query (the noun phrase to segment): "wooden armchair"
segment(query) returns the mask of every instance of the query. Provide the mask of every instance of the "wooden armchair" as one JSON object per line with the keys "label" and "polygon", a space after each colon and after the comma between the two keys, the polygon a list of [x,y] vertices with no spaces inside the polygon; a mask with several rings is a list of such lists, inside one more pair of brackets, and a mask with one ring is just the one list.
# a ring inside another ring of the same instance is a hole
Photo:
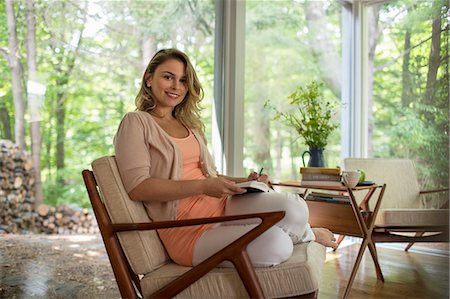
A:
{"label": "wooden armchair", "polygon": [[[255,298],[269,297],[273,298],[298,296],[306,298],[317,298],[320,273],[325,257],[325,247],[315,242],[304,243],[296,245],[292,257],[283,264],[266,268],[253,268],[246,251],[246,245],[284,217],[284,211],[265,213],[172,221],[151,222],[141,202],[132,201],[124,190],[114,158],[110,156],[97,159],[92,163],[93,171],[83,170],[83,177],[121,295],[124,298],[168,298],[172,297],[183,298],[240,298],[248,296]],[[246,218],[259,218],[263,221],[255,228],[194,268],[177,265],[170,260],[155,230],[157,229],[231,221]],[[216,268],[224,259],[232,262],[235,268]]]}
{"label": "wooden armchair", "polygon": [[[356,158],[348,158],[344,160],[345,168],[350,170],[363,169],[366,173],[366,178],[379,184],[386,183],[386,188],[380,210],[375,221],[375,227],[372,239],[376,242],[405,242],[409,243],[405,249],[406,252],[415,242],[448,242],[449,238],[449,223],[448,194],[447,201],[438,209],[433,209],[425,205],[422,199],[422,195],[431,193],[446,192],[448,193],[448,189],[421,191],[418,182],[414,165],[412,161],[407,159]],[[360,207],[368,211],[369,202],[361,202]]]}

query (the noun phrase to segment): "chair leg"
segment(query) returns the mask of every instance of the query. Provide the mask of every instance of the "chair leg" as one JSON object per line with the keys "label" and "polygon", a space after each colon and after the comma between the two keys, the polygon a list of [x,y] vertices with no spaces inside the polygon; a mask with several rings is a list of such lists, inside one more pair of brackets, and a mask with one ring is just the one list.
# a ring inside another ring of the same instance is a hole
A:
{"label": "chair leg", "polygon": [[242,250],[240,254],[233,258],[231,261],[235,267],[251,299],[252,298],[265,298],[265,297],[258,279],[251,263],[250,259],[246,250]]}
{"label": "chair leg", "polygon": [[[416,242],[412,241],[414,242],[410,242],[405,248],[404,251],[408,251],[413,245]],[[419,237],[423,236],[425,232],[416,232],[415,237]]]}
{"label": "chair leg", "polygon": [[368,240],[367,239],[363,239],[363,241],[361,245],[355,262],[353,268],[343,295],[342,299],[346,299],[347,298],[349,294],[358,269],[363,256],[365,250],[368,244]]}
{"label": "chair leg", "polygon": [[369,250],[373,259],[376,273],[378,279],[384,282],[384,278],[378,261],[378,258],[375,244],[374,244],[373,240],[370,240],[368,244]]}

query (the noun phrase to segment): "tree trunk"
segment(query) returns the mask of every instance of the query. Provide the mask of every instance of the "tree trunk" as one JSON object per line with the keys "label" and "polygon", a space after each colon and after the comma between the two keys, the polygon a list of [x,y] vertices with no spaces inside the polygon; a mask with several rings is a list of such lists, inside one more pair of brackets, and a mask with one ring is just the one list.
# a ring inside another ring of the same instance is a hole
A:
{"label": "tree trunk", "polygon": [[[57,119],[56,128],[56,162],[57,170],[62,170],[65,166],[65,146],[64,142],[65,138],[65,97],[66,99],[65,93],[57,92],[56,115],[56,121]],[[67,76],[64,81],[57,80],[57,86],[67,86],[69,73],[65,75]]]}
{"label": "tree trunk", "polygon": [[12,133],[10,123],[10,119],[7,107],[6,106],[3,102],[0,107],[0,121],[2,125],[2,129],[3,133],[2,136],[4,137],[0,137],[8,140],[12,140]]}
{"label": "tree trunk", "polygon": [[411,32],[408,27],[405,32],[404,43],[404,53],[402,67],[402,94],[401,99],[402,107],[408,107],[411,102],[413,97],[412,82],[411,73],[409,69],[410,59],[410,53],[409,49],[411,48]]}
{"label": "tree trunk", "polygon": [[[428,105],[433,105],[433,99],[435,91],[435,86],[437,82],[437,75],[438,69],[440,65],[440,49],[441,39],[440,35],[441,29],[441,15],[437,12],[432,21],[432,29],[431,50],[430,50],[428,67],[427,80],[425,95],[424,99],[424,103]],[[430,121],[434,120],[432,113],[428,113],[424,116]],[[439,12],[439,1],[434,1],[433,6],[436,8],[435,11]]]}
{"label": "tree trunk", "polygon": [[[32,152],[32,159],[35,171],[35,208],[43,204],[43,195],[41,179],[40,154],[41,152],[41,143],[40,120],[34,120],[30,119],[31,146]],[[36,18],[33,0],[26,0],[27,12],[27,54],[28,76],[28,81],[35,81],[36,79]],[[28,100],[30,105],[32,100],[29,95]],[[30,106],[30,115],[33,113]]]}
{"label": "tree trunk", "polygon": [[[61,57],[60,63],[56,66],[59,78],[56,80],[56,84],[59,88],[56,97],[56,159],[57,179],[60,184],[64,184],[60,171],[65,168],[65,123],[66,103],[67,95],[66,91],[74,67],[76,62],[83,38],[83,34],[87,18],[87,3],[84,3],[85,6],[83,10],[82,22],[77,43],[74,50],[67,49],[65,55]],[[60,66],[61,64],[65,64],[64,71]]]}
{"label": "tree trunk", "polygon": [[13,96],[15,112],[15,143],[18,145],[24,150],[26,149],[25,137],[24,116],[25,111],[24,110],[23,91],[21,82],[22,76],[22,71],[20,63],[20,56],[18,47],[16,25],[16,21],[14,11],[14,5],[13,0],[5,0],[6,8],[8,31],[8,43],[9,53],[8,62],[11,72]]}
{"label": "tree trunk", "polygon": [[155,43],[153,38],[149,37],[148,38],[144,38],[144,40],[142,44],[142,66],[143,72],[144,72],[152,57],[156,52],[157,48],[156,43]]}
{"label": "tree trunk", "polygon": [[[270,127],[270,122],[266,121],[271,117],[268,114],[268,109],[264,108],[262,101],[255,101],[253,104],[255,113],[258,117],[255,118],[255,127],[250,130],[253,132],[254,140],[254,156],[255,162],[260,164],[264,169],[266,173],[273,173],[273,160],[271,156],[270,150],[272,146],[271,140]],[[258,98],[263,98],[264,95],[260,94]]]}
{"label": "tree trunk", "polygon": [[321,75],[326,84],[331,90],[335,96],[339,99],[341,98],[341,59],[335,45],[332,43],[332,39],[328,31],[324,29],[327,27],[327,21],[325,9],[326,1],[305,1],[305,10],[306,22],[309,34],[312,39],[311,47],[313,54],[317,60]]}

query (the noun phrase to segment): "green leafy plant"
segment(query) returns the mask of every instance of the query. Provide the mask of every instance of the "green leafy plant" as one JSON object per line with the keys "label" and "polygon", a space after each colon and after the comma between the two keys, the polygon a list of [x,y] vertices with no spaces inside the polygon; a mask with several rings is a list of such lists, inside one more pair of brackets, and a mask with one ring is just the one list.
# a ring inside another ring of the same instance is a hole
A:
{"label": "green leafy plant", "polygon": [[313,80],[305,86],[301,86],[286,98],[290,100],[285,110],[281,111],[271,105],[269,101],[265,102],[265,107],[272,109],[276,112],[274,119],[279,121],[288,126],[293,127],[304,140],[306,145],[310,148],[323,148],[327,145],[327,141],[330,133],[339,126],[332,122],[332,115],[337,111],[338,105],[324,98],[323,92],[321,90],[323,84]]}

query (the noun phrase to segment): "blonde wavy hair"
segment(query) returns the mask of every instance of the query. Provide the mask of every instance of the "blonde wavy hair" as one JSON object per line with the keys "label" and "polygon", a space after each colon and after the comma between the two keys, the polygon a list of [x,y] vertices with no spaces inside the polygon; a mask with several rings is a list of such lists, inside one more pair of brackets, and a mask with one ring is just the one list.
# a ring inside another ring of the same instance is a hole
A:
{"label": "blonde wavy hair", "polygon": [[135,102],[137,110],[149,112],[153,111],[156,107],[156,100],[151,88],[146,86],[146,78],[150,75],[154,75],[156,68],[169,59],[175,59],[183,63],[185,66],[187,93],[183,101],[174,108],[173,112],[173,116],[189,127],[204,131],[204,124],[201,120],[200,116],[201,108],[200,103],[204,96],[204,92],[193,67],[187,55],[179,50],[171,48],[159,50],[150,61],[143,76],[140,89],[136,97]]}

